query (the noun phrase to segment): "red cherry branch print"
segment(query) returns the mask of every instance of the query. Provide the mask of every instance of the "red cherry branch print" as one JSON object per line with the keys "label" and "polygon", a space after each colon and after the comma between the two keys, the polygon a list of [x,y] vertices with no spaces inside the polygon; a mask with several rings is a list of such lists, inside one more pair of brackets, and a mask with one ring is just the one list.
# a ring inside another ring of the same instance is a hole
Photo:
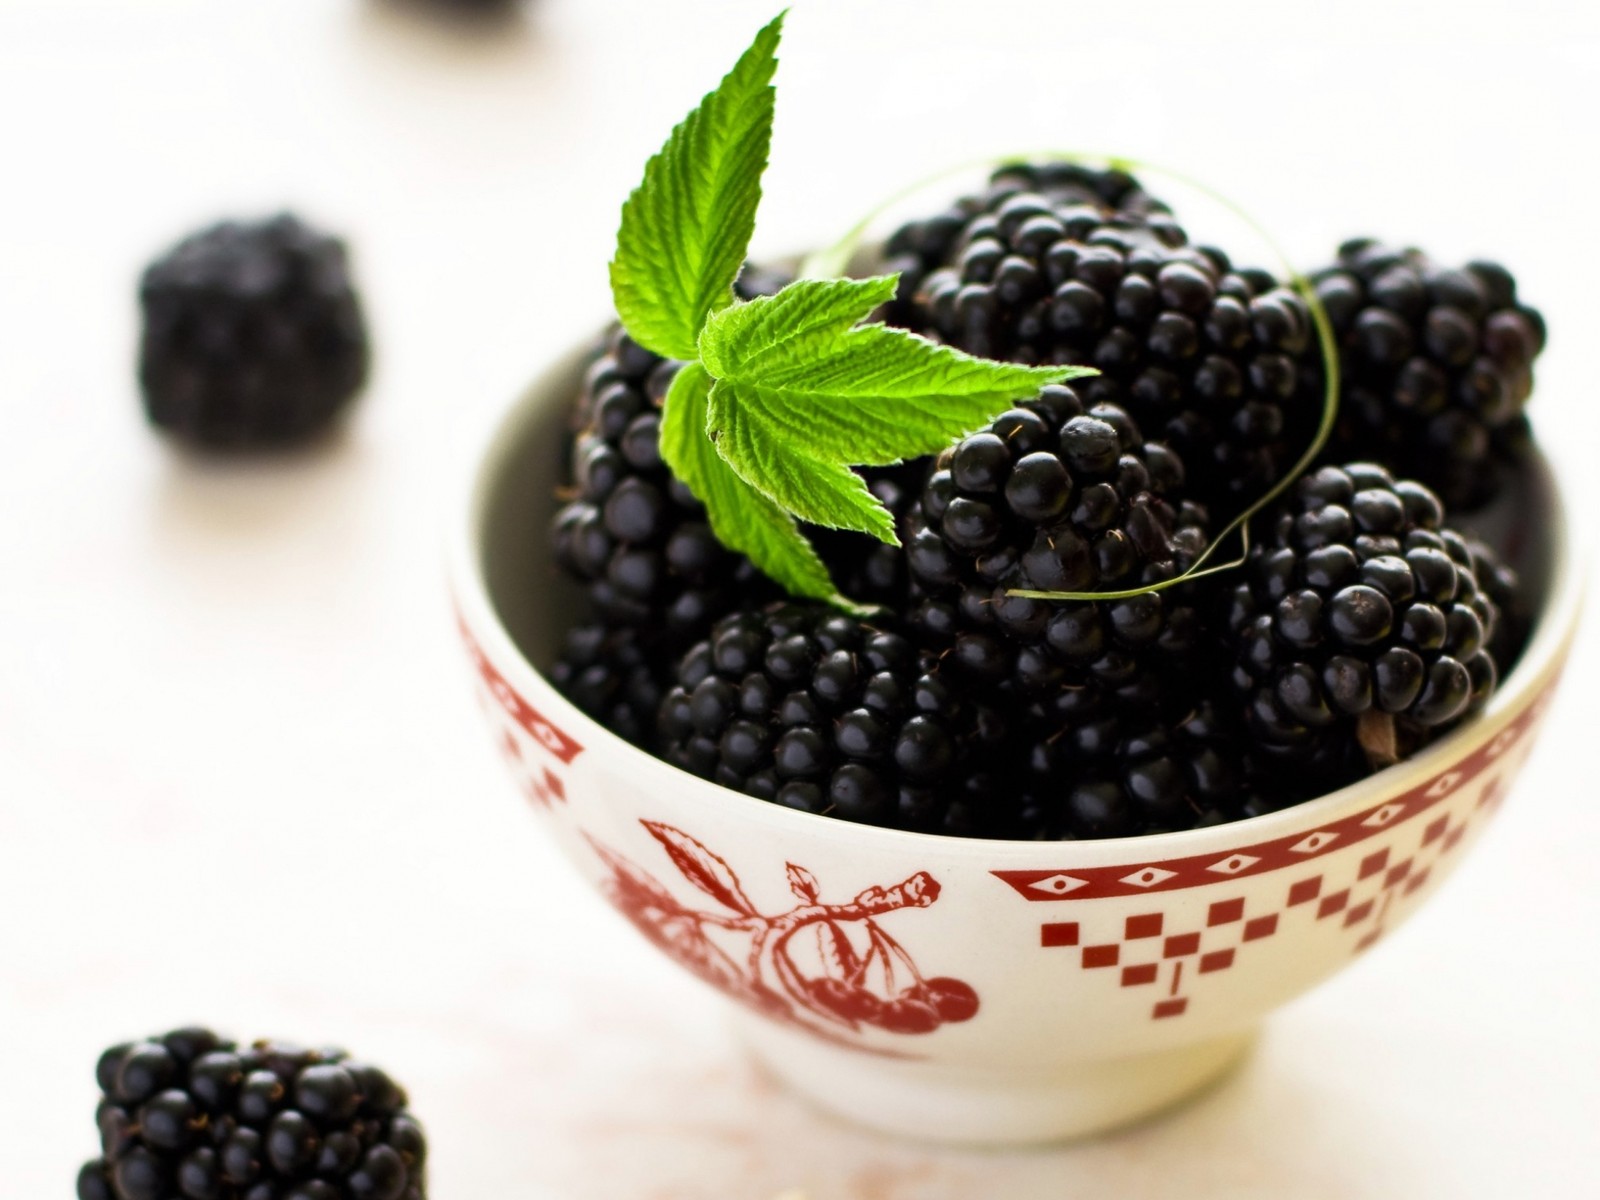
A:
{"label": "red cherry branch print", "polygon": [[651,874],[590,836],[587,840],[611,873],[603,888],[615,906],[652,942],[692,972],[750,1008],[834,1042],[865,1049],[856,1039],[868,1026],[899,1034],[928,1034],[945,1024],[970,1020],[980,1007],[976,990],[959,978],[923,976],[909,952],[884,929],[879,919],[901,910],[927,908],[937,901],[941,887],[931,875],[920,871],[890,887],[870,887],[844,903],[824,903],[820,881],[802,865],[786,863],[787,886],[799,903],[785,912],[764,915],[749,899],[728,863],[685,832],[659,822],[641,821],[677,871],[692,886],[719,906],[700,910],[682,902]]}

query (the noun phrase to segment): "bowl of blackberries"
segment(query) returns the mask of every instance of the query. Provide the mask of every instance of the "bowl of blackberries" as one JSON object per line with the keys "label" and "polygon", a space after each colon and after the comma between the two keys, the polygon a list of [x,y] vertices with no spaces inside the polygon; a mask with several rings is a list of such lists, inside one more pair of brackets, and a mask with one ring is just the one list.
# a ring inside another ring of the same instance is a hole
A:
{"label": "bowl of blackberries", "polygon": [[618,322],[539,377],[476,448],[452,565],[459,620],[485,713],[516,781],[585,877],[656,946],[727,996],[755,1056],[803,1095],[858,1122],[915,1137],[1010,1144],[1092,1133],[1147,1115],[1197,1090],[1236,1062],[1267,1013],[1372,947],[1430,896],[1501,803],[1549,704],[1579,614],[1561,486],[1525,415],[1546,327],[1500,264],[1443,265],[1418,250],[1352,239],[1309,274],[1238,265],[1222,248],[1194,242],[1146,172],[1073,159],[1006,162],[960,197],[931,204],[833,277],[822,259],[777,271],[744,262],[752,200],[675,194],[718,121],[770,119],[772,26],[667,144],[625,206],[611,277]]}

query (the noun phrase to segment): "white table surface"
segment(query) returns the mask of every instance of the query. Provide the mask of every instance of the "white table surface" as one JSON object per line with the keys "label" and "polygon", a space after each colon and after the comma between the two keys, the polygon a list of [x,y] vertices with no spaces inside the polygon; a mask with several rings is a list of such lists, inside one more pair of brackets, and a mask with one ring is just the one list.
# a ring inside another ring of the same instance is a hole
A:
{"label": "white table surface", "polygon": [[[401,1076],[431,1133],[436,1200],[766,1200],[794,1189],[813,1200],[950,1200],[967,1197],[1453,1198],[1600,1194],[1600,988],[1593,727],[1600,638],[1584,638],[1542,745],[1494,829],[1440,897],[1391,941],[1279,1015],[1245,1070],[1178,1116],[1091,1145],[1034,1153],[977,1154],[896,1143],[833,1124],[756,1077],[729,1039],[718,1002],[658,957],[576,883],[517,799],[478,724],[450,626],[441,570],[442,517],[458,498],[445,447],[606,310],[604,268],[619,202],[665,131],[729,63],[774,5],[653,0],[537,0],[503,29],[455,31],[360,0],[0,0],[0,1195],[62,1197],[94,1145],[92,1065],[101,1046],[187,1021],[353,1046]],[[877,198],[944,165],[998,150],[1044,146],[1111,148],[1192,169],[1246,201],[1308,265],[1357,231],[1423,241],[1444,258],[1493,252],[1512,265],[1553,329],[1536,401],[1543,438],[1581,469],[1600,451],[1596,167],[1582,113],[1599,111],[1600,37],[1574,4],[1190,5],[804,0],[791,17],[760,244],[780,249],[832,237]],[[165,243],[204,219],[289,205],[351,237],[376,343],[376,375],[347,437],[305,458],[218,466],[176,454],[142,427],[131,370],[136,272]],[[1600,490],[1589,466],[1575,504],[1591,513]]]}

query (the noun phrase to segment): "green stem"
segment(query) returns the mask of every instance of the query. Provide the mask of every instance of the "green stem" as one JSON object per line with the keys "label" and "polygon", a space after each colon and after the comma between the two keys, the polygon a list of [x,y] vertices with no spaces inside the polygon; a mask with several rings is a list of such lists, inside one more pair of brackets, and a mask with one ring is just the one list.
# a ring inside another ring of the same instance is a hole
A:
{"label": "green stem", "polygon": [[[1079,152],[1052,152],[975,161],[949,168],[900,191],[874,209],[834,245],[809,257],[801,266],[802,277],[842,275],[873,224],[888,210],[907,198],[952,176],[983,167],[994,168],[1046,160],[1063,161],[1166,176],[1210,198],[1252,229],[1274,255],[1291,286],[1304,298],[1313,320],[1324,365],[1325,388],[1321,420],[1312,442],[1288,472],[1269,490],[1226,525],[1187,570],[1171,579],[1133,589],[1098,592],[1059,592],[1013,589],[1006,594],[1022,598],[1073,602],[1118,600],[1161,591],[1198,578],[1239,567],[1249,558],[1248,521],[1281,496],[1310,467],[1329,440],[1337,420],[1340,388],[1338,350],[1332,324],[1309,279],[1294,267],[1286,252],[1256,219],[1230,198],[1186,173],[1141,160]],[[1235,559],[1207,566],[1219,546],[1237,531],[1241,538],[1241,555]]]}

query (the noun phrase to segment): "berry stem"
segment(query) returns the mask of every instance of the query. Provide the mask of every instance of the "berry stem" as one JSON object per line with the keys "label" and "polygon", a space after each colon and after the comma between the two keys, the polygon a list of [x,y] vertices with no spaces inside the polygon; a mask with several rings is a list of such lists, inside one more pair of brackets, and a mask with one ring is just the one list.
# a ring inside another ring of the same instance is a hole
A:
{"label": "berry stem", "polygon": [[1400,758],[1395,720],[1392,714],[1382,712],[1375,709],[1369,709],[1357,719],[1357,739],[1372,768],[1378,770],[1394,765]]}

